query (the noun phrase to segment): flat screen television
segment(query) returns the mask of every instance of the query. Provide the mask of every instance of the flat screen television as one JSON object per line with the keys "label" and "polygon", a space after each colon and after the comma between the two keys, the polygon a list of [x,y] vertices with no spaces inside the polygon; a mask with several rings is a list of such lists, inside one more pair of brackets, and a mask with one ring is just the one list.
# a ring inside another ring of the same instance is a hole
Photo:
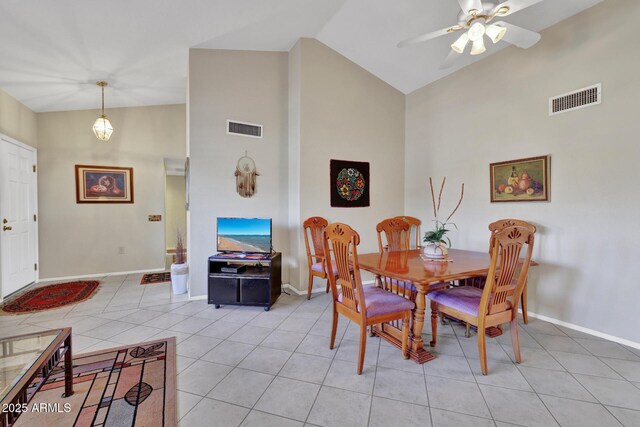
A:
{"label": "flat screen television", "polygon": [[265,218],[217,218],[217,252],[252,253],[270,253],[272,249],[272,220]]}

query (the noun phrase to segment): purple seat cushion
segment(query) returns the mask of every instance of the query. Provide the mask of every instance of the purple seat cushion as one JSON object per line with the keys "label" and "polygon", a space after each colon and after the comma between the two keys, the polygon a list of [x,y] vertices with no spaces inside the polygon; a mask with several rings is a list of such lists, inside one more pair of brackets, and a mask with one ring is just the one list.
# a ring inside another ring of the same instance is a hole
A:
{"label": "purple seat cushion", "polygon": [[439,291],[432,292],[427,295],[429,299],[443,305],[457,310],[473,316],[478,316],[478,309],[482,295],[483,290],[478,288],[467,286],[461,286]]}
{"label": "purple seat cushion", "polygon": [[[367,317],[374,317],[382,315],[410,310],[412,310],[415,306],[414,302],[402,297],[374,286],[363,286],[364,296],[365,294],[366,314]],[[342,303],[342,293],[340,293],[337,300]]]}
{"label": "purple seat cushion", "polygon": [[[323,272],[323,262],[317,262],[312,265],[312,270],[318,272]],[[332,266],[332,270],[334,274],[334,276],[337,276],[337,265],[334,259],[331,262]],[[350,271],[353,271],[353,268],[350,264]]]}

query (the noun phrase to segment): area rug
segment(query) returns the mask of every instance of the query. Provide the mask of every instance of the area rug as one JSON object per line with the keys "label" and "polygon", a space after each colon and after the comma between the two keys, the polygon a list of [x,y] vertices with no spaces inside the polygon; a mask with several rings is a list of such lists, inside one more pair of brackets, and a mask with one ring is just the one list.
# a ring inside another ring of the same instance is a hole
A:
{"label": "area rug", "polygon": [[13,314],[34,312],[58,308],[71,304],[75,304],[90,298],[94,294],[98,287],[100,282],[96,281],[76,281],[43,286],[30,290],[19,295],[0,305],[0,311]]}
{"label": "area rug", "polygon": [[155,283],[167,282],[171,282],[171,272],[163,272],[161,273],[152,273],[144,274],[141,280],[140,284],[143,285]]}
{"label": "area rug", "polygon": [[49,408],[61,408],[57,411],[44,413],[28,411],[20,416],[15,426],[74,426],[78,427],[99,426],[176,426],[176,378],[175,337],[160,340],[109,349],[78,355],[73,358],[74,384],[74,394],[68,398],[60,397],[64,391],[64,360],[60,361],[47,381],[28,404],[29,409],[46,403]]}

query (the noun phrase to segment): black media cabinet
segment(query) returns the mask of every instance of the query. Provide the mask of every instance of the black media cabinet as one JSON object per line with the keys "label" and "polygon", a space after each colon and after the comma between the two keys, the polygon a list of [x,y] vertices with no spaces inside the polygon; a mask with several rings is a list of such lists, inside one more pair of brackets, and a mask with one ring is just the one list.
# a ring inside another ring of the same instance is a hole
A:
{"label": "black media cabinet", "polygon": [[[266,312],[281,294],[281,253],[274,253],[264,257],[264,259],[254,259],[250,256],[245,257],[226,254],[210,256],[208,260],[208,304],[215,304],[216,309],[223,305],[244,305],[263,306]],[[225,273],[220,269],[228,264],[246,264],[248,269],[239,273]]]}

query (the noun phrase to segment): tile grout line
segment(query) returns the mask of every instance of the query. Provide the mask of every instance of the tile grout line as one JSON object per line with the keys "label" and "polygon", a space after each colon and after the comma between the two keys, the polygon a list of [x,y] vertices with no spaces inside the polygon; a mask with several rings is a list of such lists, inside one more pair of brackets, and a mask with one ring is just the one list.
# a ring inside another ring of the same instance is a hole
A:
{"label": "tile grout line", "polygon": [[[334,362],[345,335],[351,322],[348,320],[347,326],[344,331],[341,335],[340,340],[337,347],[334,346],[334,351],[332,359],[331,357],[331,362],[327,371],[324,376],[317,393],[306,417],[304,423],[306,424],[316,403],[325,381]],[[333,300],[328,306],[323,312],[314,324],[314,326],[318,323],[324,314],[329,311],[329,308],[331,308],[331,312],[333,317]],[[338,325],[337,323],[336,328],[336,334],[337,336]],[[331,336],[328,336],[329,340],[331,339]],[[339,321],[339,314],[338,316],[338,323]],[[309,335],[309,332],[305,337]],[[296,349],[300,346],[298,345]]]}

